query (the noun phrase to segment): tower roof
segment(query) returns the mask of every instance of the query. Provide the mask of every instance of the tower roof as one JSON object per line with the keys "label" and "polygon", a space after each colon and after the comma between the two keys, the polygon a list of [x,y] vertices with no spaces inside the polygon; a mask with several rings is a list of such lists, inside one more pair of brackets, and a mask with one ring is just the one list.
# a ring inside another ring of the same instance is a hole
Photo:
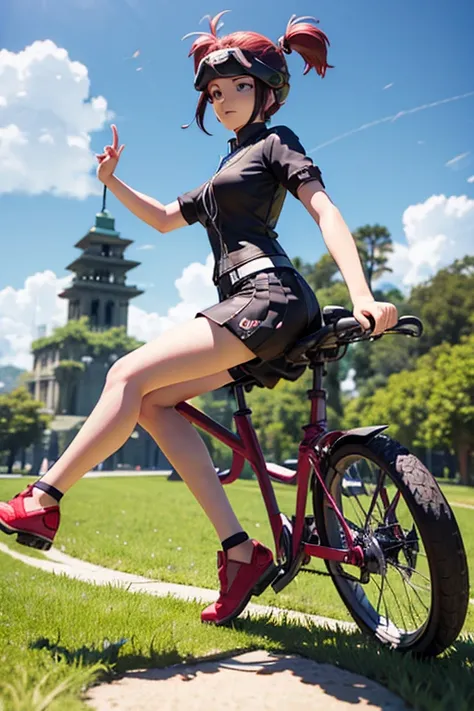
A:
{"label": "tower roof", "polygon": [[95,222],[88,232],[75,246],[83,250],[81,254],[66,267],[74,273],[74,277],[70,285],[59,296],[69,301],[68,312],[68,320],[75,320],[85,316],[89,319],[90,327],[95,330],[104,330],[114,327],[122,326],[127,327],[129,301],[143,293],[136,285],[126,285],[126,273],[141,263],[125,258],[125,250],[134,241],[123,239],[115,228],[115,219],[106,208],[106,187],[104,186],[102,209],[95,216]]}
{"label": "tower roof", "polygon": [[115,219],[107,209],[105,209],[100,212],[96,214],[95,222],[95,226],[90,230],[101,233],[109,234],[113,233],[115,236],[119,236],[119,232],[115,230]]}
{"label": "tower roof", "polygon": [[95,215],[95,224],[90,228],[88,233],[82,237],[80,241],[75,244],[76,248],[85,249],[93,242],[104,242],[110,244],[120,244],[125,247],[133,243],[133,240],[124,239],[120,237],[120,232],[115,229],[115,219],[106,208]]}
{"label": "tower roof", "polygon": [[126,272],[142,264],[138,261],[119,258],[107,257],[93,254],[83,253],[77,257],[74,261],[67,266],[66,269],[76,272],[82,267],[87,267],[106,268],[113,272],[120,273]]}

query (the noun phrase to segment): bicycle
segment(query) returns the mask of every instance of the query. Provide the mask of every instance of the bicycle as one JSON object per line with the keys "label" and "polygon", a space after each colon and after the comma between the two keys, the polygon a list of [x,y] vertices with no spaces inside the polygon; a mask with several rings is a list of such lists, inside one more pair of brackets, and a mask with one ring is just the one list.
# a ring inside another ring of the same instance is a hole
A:
{"label": "bicycle", "polygon": [[[433,476],[419,460],[398,442],[382,433],[388,425],[377,425],[342,431],[327,431],[326,392],[322,386],[326,363],[343,358],[350,343],[377,338],[390,333],[418,337],[422,334],[422,322],[415,316],[402,316],[394,327],[383,334],[371,336],[375,321],[365,332],[350,311],[338,306],[323,308],[324,327],[305,335],[284,356],[298,376],[308,367],[313,371],[313,384],[307,395],[311,402],[310,422],[303,427],[304,435],[299,447],[296,471],[265,461],[244,396],[257,383],[251,376],[232,385],[238,408],[233,415],[236,434],[185,401],[175,407],[185,418],[233,449],[231,469],[218,475],[225,486],[239,479],[246,459],[255,472],[267,511],[275,545],[277,572],[271,583],[275,592],[281,591],[302,570],[319,572],[305,567],[313,557],[322,558],[339,595],[359,628],[390,647],[428,657],[438,655],[454,642],[463,627],[469,600],[469,580],[465,549],[454,514]],[[296,484],[296,514],[290,519],[280,512],[271,479],[288,484]],[[305,516],[309,486],[312,492],[313,516]],[[389,611],[386,599],[389,595],[395,602],[395,611]],[[408,605],[403,602],[403,594],[409,599]]]}

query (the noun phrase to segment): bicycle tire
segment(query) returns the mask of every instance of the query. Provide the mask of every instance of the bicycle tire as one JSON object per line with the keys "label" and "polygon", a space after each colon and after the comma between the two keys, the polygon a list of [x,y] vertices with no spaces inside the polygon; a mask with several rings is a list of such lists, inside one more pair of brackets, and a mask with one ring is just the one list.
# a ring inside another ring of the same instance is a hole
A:
{"label": "bicycle tire", "polygon": [[[420,461],[401,444],[386,435],[379,434],[367,443],[349,443],[338,448],[329,456],[325,476],[325,483],[329,491],[334,491],[342,475],[337,464],[346,458],[358,456],[370,460],[386,474],[400,492],[418,530],[425,550],[431,578],[431,608],[425,624],[416,635],[401,635],[398,644],[380,634],[380,628],[373,624],[371,616],[364,606],[356,607],[349,594],[352,589],[354,601],[363,591],[363,586],[359,583],[350,582],[341,575],[341,565],[325,560],[327,569],[342,600],[360,629],[393,648],[427,657],[437,656],[454,642],[462,629],[467,613],[469,601],[469,577],[465,549],[454,514],[433,476]],[[329,530],[332,516],[334,529],[334,515],[322,488],[313,474],[313,505],[316,524],[322,545],[331,545]]]}

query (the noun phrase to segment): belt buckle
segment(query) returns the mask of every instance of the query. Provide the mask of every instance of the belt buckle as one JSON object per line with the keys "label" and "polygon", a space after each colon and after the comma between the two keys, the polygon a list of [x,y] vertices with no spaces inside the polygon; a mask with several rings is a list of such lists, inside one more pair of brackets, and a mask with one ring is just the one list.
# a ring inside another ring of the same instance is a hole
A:
{"label": "belt buckle", "polygon": [[236,269],[228,273],[228,275],[229,279],[232,286],[239,280],[239,271],[240,270]]}

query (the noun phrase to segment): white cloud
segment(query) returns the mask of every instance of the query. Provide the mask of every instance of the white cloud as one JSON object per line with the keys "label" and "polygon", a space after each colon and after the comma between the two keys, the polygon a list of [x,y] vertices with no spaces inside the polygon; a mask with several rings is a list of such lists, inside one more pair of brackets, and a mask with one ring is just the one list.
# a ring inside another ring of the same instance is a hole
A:
{"label": "white cloud", "polygon": [[138,250],[154,250],[156,247],[156,245],[150,244],[146,244],[135,247]]}
{"label": "white cloud", "polygon": [[474,175],[473,175],[468,178],[467,177],[467,182],[470,183],[474,183]]}
{"label": "white cloud", "polygon": [[445,167],[450,167],[459,168],[461,162],[470,155],[470,152],[464,152],[447,161],[445,164]]}
{"label": "white cloud", "polygon": [[0,193],[20,192],[31,194],[49,192],[55,195],[82,199],[92,194],[101,194],[101,187],[93,173],[97,161],[90,149],[90,132],[101,130],[113,114],[107,108],[107,100],[101,96],[89,98],[90,84],[87,67],[80,62],[71,60],[66,50],[59,47],[51,40],[35,42],[17,53],[0,49]]}
{"label": "white cloud", "polygon": [[[394,241],[394,251],[388,265],[393,269],[393,274],[389,275],[389,280],[406,288],[410,287],[428,278],[441,268],[466,255],[474,253],[474,201],[465,196],[432,195],[423,203],[409,206],[403,213],[403,224],[407,245]],[[381,280],[387,281],[387,274]]]}
{"label": "white cloud", "polygon": [[392,87],[395,84],[392,82],[390,83],[389,83],[383,87],[383,90],[386,90]]}
{"label": "white cloud", "polygon": [[213,258],[210,254],[204,264],[196,262],[185,267],[182,274],[175,282],[180,298],[177,304],[169,309],[166,315],[161,315],[156,312],[147,312],[131,304],[129,310],[129,333],[139,339],[147,342],[155,338],[168,329],[177,324],[193,319],[197,312],[216,302],[217,298],[216,289],[212,282]]}
{"label": "white cloud", "polygon": [[410,109],[402,110],[394,114],[363,124],[358,127],[340,134],[335,137],[316,146],[308,151],[310,154],[339,141],[345,138],[387,122],[393,123],[403,117],[443,105],[449,103],[457,101],[474,96],[474,90],[464,94],[451,97],[415,107]]}
{"label": "white cloud", "polygon": [[[67,301],[59,298],[58,294],[70,283],[71,276],[59,278],[50,270],[27,277],[23,288],[15,289],[9,286],[0,291],[0,365],[12,364],[29,369],[33,366],[30,351],[31,341],[38,337],[38,326],[47,325],[48,335],[57,326],[65,324],[67,317]],[[212,282],[213,258],[210,254],[205,264],[193,263],[187,266],[175,283],[180,297],[178,303],[162,315],[156,312],[148,312],[130,303],[128,333],[146,342],[158,336],[172,326],[194,318],[196,312],[216,302],[217,298],[216,290]]]}
{"label": "white cloud", "polygon": [[15,289],[9,286],[0,291],[0,364],[13,364],[23,368],[32,368],[32,359],[29,352],[31,341],[38,336],[38,326],[48,324],[51,329],[66,322],[67,308],[67,301],[58,298],[57,294],[64,289],[72,277],[57,278],[53,271],[47,271],[35,274],[27,278],[23,288]]}

